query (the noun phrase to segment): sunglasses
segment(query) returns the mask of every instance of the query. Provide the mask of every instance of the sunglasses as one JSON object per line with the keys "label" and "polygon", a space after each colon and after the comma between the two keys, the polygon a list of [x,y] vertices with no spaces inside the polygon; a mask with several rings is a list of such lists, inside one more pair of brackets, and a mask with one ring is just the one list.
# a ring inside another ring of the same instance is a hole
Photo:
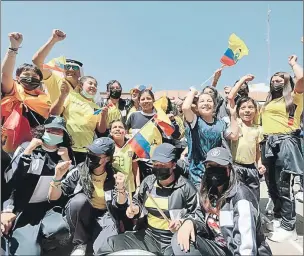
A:
{"label": "sunglasses", "polygon": [[76,65],[72,65],[68,64],[66,65],[65,66],[65,70],[70,70],[72,68],[73,71],[79,71],[80,69],[80,67]]}

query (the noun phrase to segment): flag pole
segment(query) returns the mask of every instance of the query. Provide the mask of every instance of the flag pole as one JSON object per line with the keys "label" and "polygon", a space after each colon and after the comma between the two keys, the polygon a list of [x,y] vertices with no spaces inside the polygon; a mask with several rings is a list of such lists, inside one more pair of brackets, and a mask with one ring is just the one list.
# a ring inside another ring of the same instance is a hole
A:
{"label": "flag pole", "polygon": [[[216,72],[214,72],[210,77],[201,84],[202,87],[212,78],[214,77]],[[220,68],[221,70],[225,67],[227,67],[224,63]]]}

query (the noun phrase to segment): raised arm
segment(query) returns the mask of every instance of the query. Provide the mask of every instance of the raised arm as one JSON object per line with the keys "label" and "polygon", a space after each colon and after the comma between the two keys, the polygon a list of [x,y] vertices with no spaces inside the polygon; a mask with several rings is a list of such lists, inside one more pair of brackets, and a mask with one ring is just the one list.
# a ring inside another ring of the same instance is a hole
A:
{"label": "raised arm", "polygon": [[48,56],[50,52],[56,43],[65,39],[66,38],[66,34],[63,32],[57,29],[54,29],[52,33],[52,35],[49,39],[34,55],[32,59],[33,63],[37,66],[42,70],[43,76],[44,79],[48,79],[51,75],[52,73],[51,71],[47,69],[43,69],[43,65],[47,56]]}
{"label": "raised arm", "polygon": [[190,90],[187,95],[182,106],[182,110],[184,114],[184,116],[187,122],[191,123],[194,120],[195,114],[191,109],[193,101],[195,96],[198,95],[198,91],[195,88],[191,87]]}
{"label": "raised arm", "polygon": [[64,81],[63,81],[60,89],[61,93],[59,97],[53,104],[51,107],[50,112],[51,115],[61,115],[64,110],[64,103],[69,94],[70,90],[70,88],[68,84]]}
{"label": "raised arm", "polygon": [[239,127],[237,121],[236,107],[233,99],[228,102],[228,106],[230,111],[230,119],[229,134],[226,138],[230,140],[234,141],[238,140],[239,136]]}
{"label": "raised arm", "polygon": [[2,74],[1,76],[2,80],[1,82],[2,86],[1,90],[4,94],[8,94],[12,92],[13,88],[13,82],[14,84],[13,77],[13,73],[15,66],[16,55],[18,54],[18,49],[20,45],[23,40],[23,38],[22,34],[17,32],[13,32],[8,35],[10,42],[10,46],[5,56],[1,66]]}
{"label": "raised arm", "polygon": [[214,87],[216,87],[219,79],[221,77],[222,69],[224,68],[221,68],[216,70],[213,78],[212,85]]}
{"label": "raised arm", "polygon": [[303,69],[297,62],[297,56],[295,55],[291,55],[293,56],[290,56],[288,61],[294,73],[296,80],[295,91],[298,93],[303,93],[304,91],[303,74]]}

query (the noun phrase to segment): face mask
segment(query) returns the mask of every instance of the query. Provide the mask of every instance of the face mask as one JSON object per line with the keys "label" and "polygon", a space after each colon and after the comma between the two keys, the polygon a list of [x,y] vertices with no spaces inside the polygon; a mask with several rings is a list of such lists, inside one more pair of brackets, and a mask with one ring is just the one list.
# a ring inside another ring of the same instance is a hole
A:
{"label": "face mask", "polygon": [[54,146],[63,142],[63,136],[50,133],[47,132],[46,131],[42,137],[42,139],[47,145],[51,146]]}
{"label": "face mask", "polygon": [[155,175],[158,181],[160,181],[167,180],[171,175],[171,168],[153,168],[153,172]]}
{"label": "face mask", "polygon": [[114,99],[119,99],[121,97],[122,91],[120,90],[115,89],[111,89],[110,92],[110,97]]}
{"label": "face mask", "polygon": [[206,169],[206,181],[208,189],[209,191],[210,189],[210,194],[217,195],[218,195],[218,187],[225,184],[225,183],[229,181],[229,177],[227,175],[227,169],[222,167],[208,167],[210,168]]}
{"label": "face mask", "polygon": [[273,83],[272,86],[272,90],[276,92],[279,92],[283,90],[284,84],[278,83]]}
{"label": "face mask", "polygon": [[100,162],[101,158],[97,156],[90,154],[89,153],[87,157],[89,158],[89,166],[88,166],[90,170],[92,170],[96,169],[101,166]]}
{"label": "face mask", "polygon": [[26,90],[31,91],[35,89],[41,85],[41,81],[39,79],[32,77],[21,77],[20,80],[20,82]]}
{"label": "face mask", "polygon": [[86,98],[91,99],[92,99],[96,96],[94,95],[92,95],[88,93],[83,89],[80,93],[82,93],[80,94]]}

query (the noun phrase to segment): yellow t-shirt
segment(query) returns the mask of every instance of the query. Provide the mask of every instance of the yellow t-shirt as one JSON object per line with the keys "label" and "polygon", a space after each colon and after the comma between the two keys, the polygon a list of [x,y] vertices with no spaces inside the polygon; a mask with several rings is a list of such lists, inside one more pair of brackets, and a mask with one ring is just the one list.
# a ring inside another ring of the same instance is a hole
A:
{"label": "yellow t-shirt", "polygon": [[180,134],[181,134],[179,138],[180,139],[182,139],[184,137],[185,133],[185,128],[184,123],[180,116],[175,116],[175,120],[179,127]]}
{"label": "yellow t-shirt", "polygon": [[115,120],[122,120],[122,116],[120,111],[118,107],[118,103],[115,105],[113,105],[109,106],[107,117],[107,129],[110,129],[110,123]]}
{"label": "yellow t-shirt", "polygon": [[132,113],[137,111],[137,109],[135,107],[134,105],[129,111],[127,117],[127,121],[128,119]]}
{"label": "yellow t-shirt", "polygon": [[300,129],[300,118],[303,111],[303,94],[293,93],[293,98],[294,96],[293,103],[297,106],[294,113],[293,118],[287,113],[286,108],[285,101],[283,97],[273,100],[267,105],[262,113],[262,125],[264,134],[282,134],[289,133],[298,129]]}
{"label": "yellow t-shirt", "polygon": [[100,175],[96,175],[92,173],[92,181],[94,188],[94,190],[92,196],[91,202],[94,208],[101,209],[106,209],[106,204],[104,188],[104,183],[107,176],[107,174],[105,171],[104,173]]}
{"label": "yellow t-shirt", "polygon": [[100,120],[101,116],[100,112],[98,115],[94,115],[94,111],[100,109],[98,105],[93,102],[88,100],[83,97],[78,93],[72,91],[68,96],[65,101],[64,106],[63,117],[65,118],[68,131],[72,137],[74,144],[72,148],[74,151],[81,152],[86,152],[86,147],[92,143],[96,126]]}
{"label": "yellow t-shirt", "polygon": [[130,147],[126,147],[122,149],[116,146],[115,149],[114,156],[113,154],[114,160],[112,165],[116,171],[123,173],[126,177],[125,179],[126,187],[127,187],[129,192],[129,183],[130,185],[130,191],[133,192],[135,191],[135,184],[134,177],[132,169],[132,162],[134,153]]}
{"label": "yellow t-shirt", "polygon": [[61,93],[60,94],[60,89],[63,81],[65,81],[70,87],[70,91],[74,90],[73,89],[73,87],[71,85],[65,78],[61,77],[53,72],[52,73],[52,74],[48,79],[44,80],[43,81],[46,86],[52,102],[53,103],[58,99]]}
{"label": "yellow t-shirt", "polygon": [[256,150],[257,144],[263,140],[263,134],[262,130],[260,126],[254,124],[250,127],[247,126],[240,121],[238,119],[239,123],[239,126],[240,130],[239,139],[236,141],[232,141],[231,144],[231,150],[233,158],[234,161],[241,164],[252,164],[256,162],[256,156],[257,152]]}

